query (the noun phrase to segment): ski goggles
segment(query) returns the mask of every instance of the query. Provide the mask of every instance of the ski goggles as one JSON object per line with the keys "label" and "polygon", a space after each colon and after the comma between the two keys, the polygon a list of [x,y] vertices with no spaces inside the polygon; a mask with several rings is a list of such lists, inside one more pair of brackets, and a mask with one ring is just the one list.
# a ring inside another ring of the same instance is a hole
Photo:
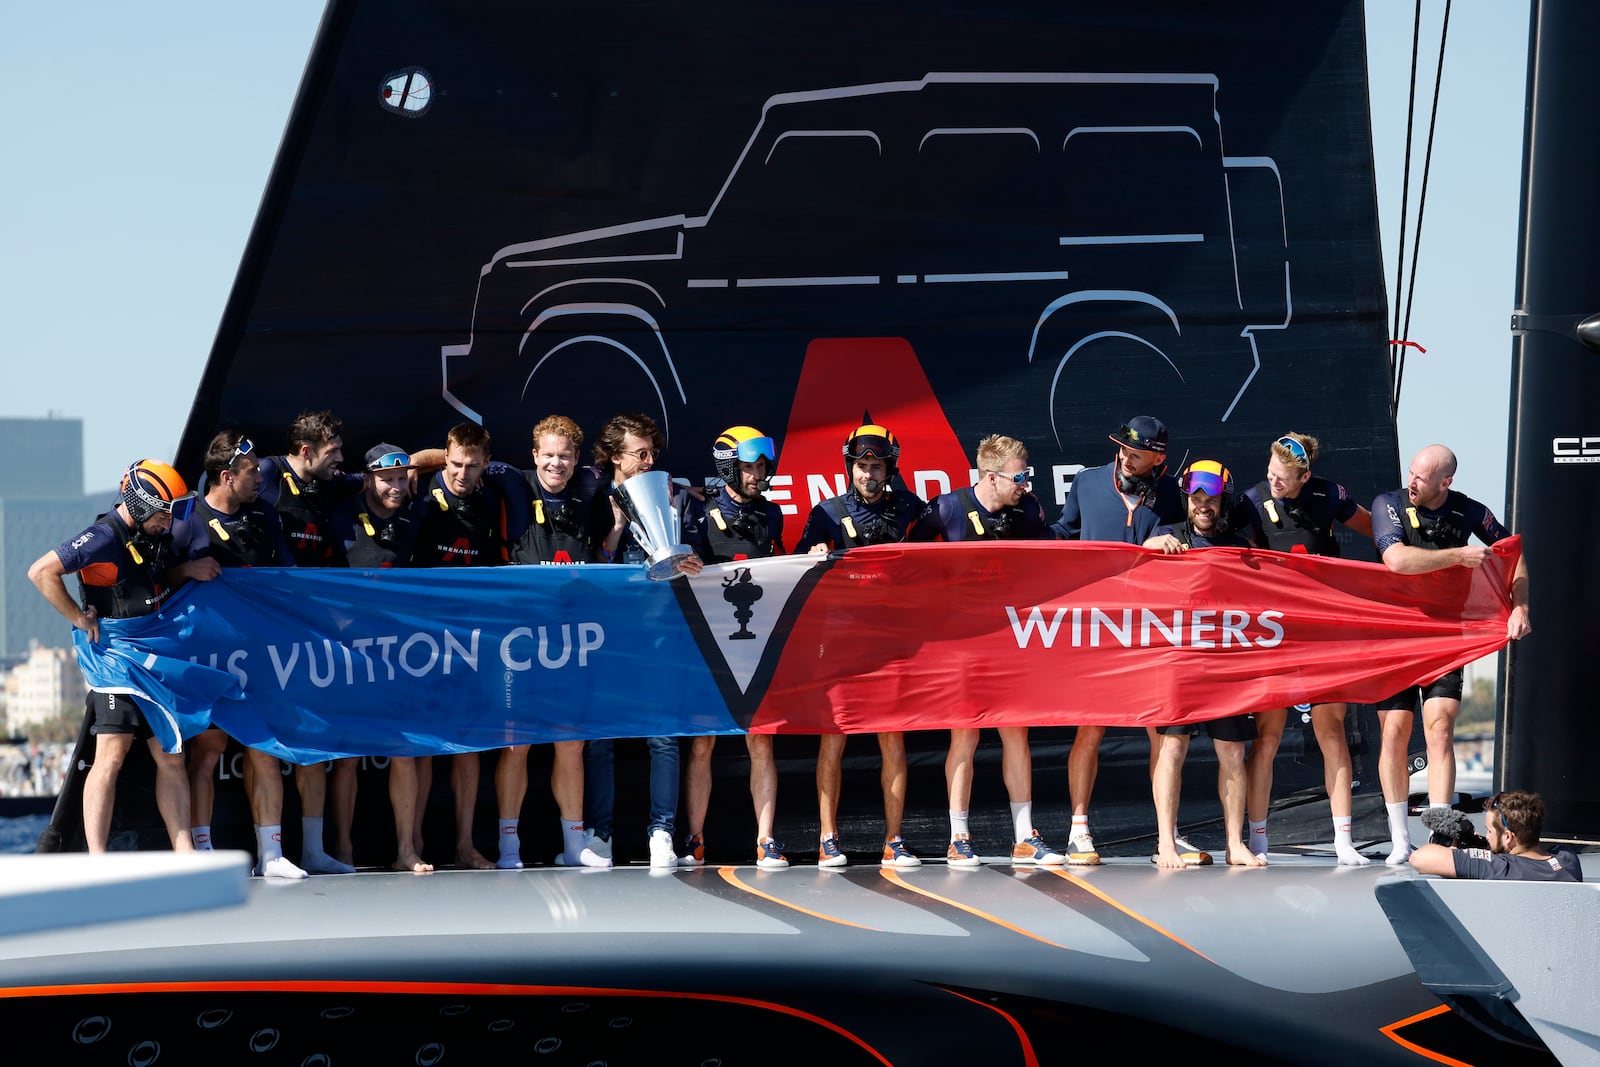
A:
{"label": "ski goggles", "polygon": [[1190,464],[1181,474],[1179,480],[1180,489],[1186,495],[1202,492],[1209,496],[1218,497],[1223,496],[1231,483],[1231,475],[1227,469],[1216,461],[1201,460]]}
{"label": "ski goggles", "polygon": [[737,442],[733,448],[718,450],[717,458],[735,458],[739,461],[753,463],[762,458],[768,459],[769,464],[775,463],[775,446],[770,435],[750,438]]}

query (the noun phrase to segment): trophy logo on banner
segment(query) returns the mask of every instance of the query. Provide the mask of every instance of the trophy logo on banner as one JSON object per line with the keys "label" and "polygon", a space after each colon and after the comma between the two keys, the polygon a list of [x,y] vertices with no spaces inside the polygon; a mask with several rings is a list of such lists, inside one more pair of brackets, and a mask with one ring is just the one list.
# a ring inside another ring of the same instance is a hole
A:
{"label": "trophy logo on banner", "polygon": [[682,523],[680,511],[672,506],[672,482],[666,471],[649,471],[634,476],[616,486],[613,492],[636,540],[650,560],[646,577],[656,581],[671,579],[678,574],[676,563],[694,554],[691,548],[681,543]]}

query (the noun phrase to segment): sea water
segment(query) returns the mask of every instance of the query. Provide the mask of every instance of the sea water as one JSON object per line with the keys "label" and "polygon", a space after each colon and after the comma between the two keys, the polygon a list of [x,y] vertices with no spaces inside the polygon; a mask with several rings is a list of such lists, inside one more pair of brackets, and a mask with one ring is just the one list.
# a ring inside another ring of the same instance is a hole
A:
{"label": "sea water", "polygon": [[39,836],[48,824],[50,816],[46,814],[5,818],[0,818],[0,854],[30,853],[34,851]]}

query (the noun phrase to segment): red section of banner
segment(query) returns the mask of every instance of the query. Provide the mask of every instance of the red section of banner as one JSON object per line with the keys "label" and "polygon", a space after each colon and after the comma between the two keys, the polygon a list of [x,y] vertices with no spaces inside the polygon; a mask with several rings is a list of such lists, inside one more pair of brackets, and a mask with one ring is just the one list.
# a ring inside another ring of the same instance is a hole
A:
{"label": "red section of banner", "polygon": [[1494,652],[1506,643],[1511,580],[1520,552],[1520,537],[1502,541],[1482,569],[1453,568],[1425,575],[1397,576],[1378,564],[1242,549],[1213,549],[1172,556],[1130,546],[1090,543],[994,542],[976,553],[971,545],[898,545],[851,551],[823,576],[793,623],[775,672],[752,722],[752,732],[866,732],[1013,725],[1162,725],[1321,700],[1375,701]]}
{"label": "red section of banner", "polygon": [[[903,447],[900,468],[905,484],[915,492],[933,494],[969,484],[971,460],[956,437],[908,340],[896,337],[873,338],[827,338],[815,340],[808,346],[784,438],[780,470],[795,477],[791,499],[803,517],[817,501],[845,491],[842,446],[849,433],[862,423],[863,413],[869,410],[874,421],[892,430]],[[810,479],[820,474],[827,491],[812,493]],[[918,472],[925,472],[919,486]]]}

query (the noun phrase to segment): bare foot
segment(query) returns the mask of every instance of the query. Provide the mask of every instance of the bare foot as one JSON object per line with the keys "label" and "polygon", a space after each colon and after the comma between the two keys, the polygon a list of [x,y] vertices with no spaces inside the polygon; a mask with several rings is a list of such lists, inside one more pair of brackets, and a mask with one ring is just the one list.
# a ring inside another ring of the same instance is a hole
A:
{"label": "bare foot", "polygon": [[401,872],[409,872],[419,874],[430,873],[435,869],[432,865],[423,861],[416,853],[401,854],[392,865],[392,869]]}
{"label": "bare foot", "polygon": [[1253,852],[1242,844],[1230,844],[1227,849],[1226,863],[1231,866],[1264,867],[1268,865],[1266,857]]}
{"label": "bare foot", "polygon": [[494,870],[496,865],[471,846],[465,849],[458,849],[456,856],[456,866],[466,869],[483,870]]}
{"label": "bare foot", "polygon": [[1181,869],[1187,866],[1175,848],[1163,845],[1152,859],[1157,866],[1164,869]]}

